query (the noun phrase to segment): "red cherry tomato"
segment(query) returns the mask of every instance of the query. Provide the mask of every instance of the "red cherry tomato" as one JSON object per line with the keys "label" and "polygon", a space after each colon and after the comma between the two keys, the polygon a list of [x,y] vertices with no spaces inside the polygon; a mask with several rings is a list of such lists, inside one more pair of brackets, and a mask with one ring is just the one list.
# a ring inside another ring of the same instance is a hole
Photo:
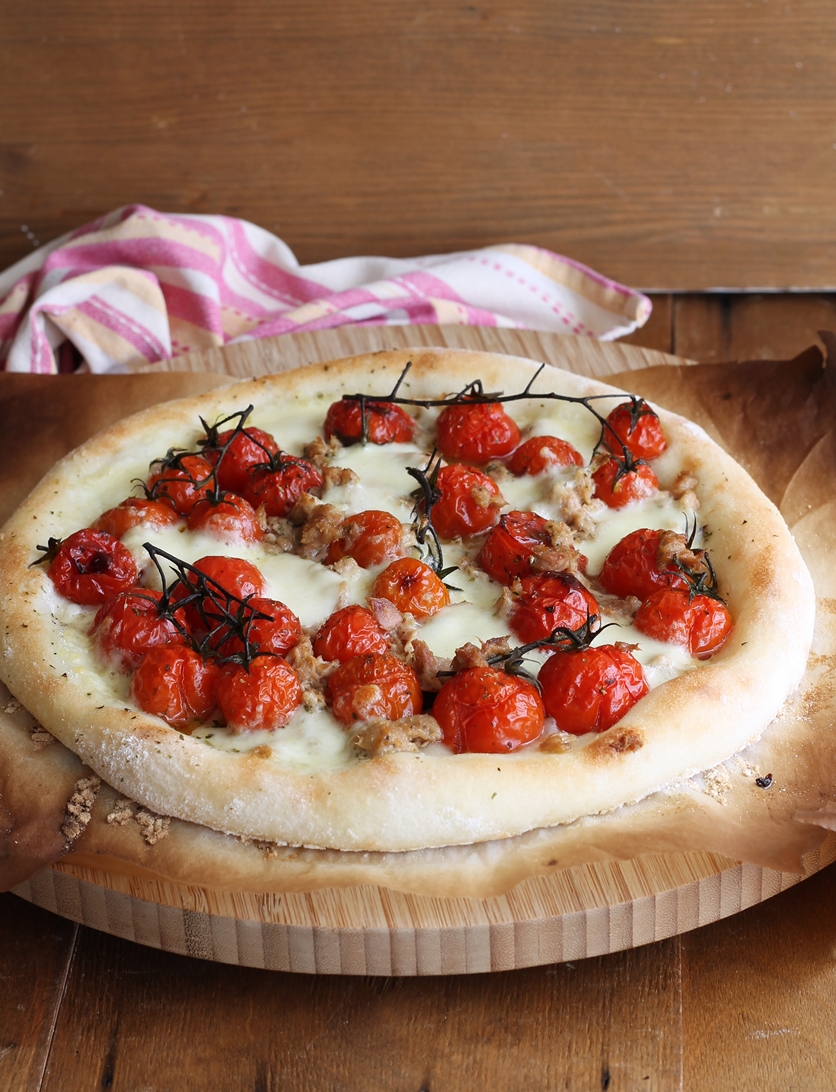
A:
{"label": "red cherry tomato", "polygon": [[124,545],[105,531],[88,528],[76,532],[64,540],[50,564],[48,574],[59,593],[76,604],[98,606],[110,597],[135,585],[138,577],[138,569],[134,557]]}
{"label": "red cherry tomato", "polygon": [[219,449],[229,444],[223,454],[213,447],[205,449],[204,456],[216,470],[217,481],[221,489],[243,495],[249,482],[250,472],[254,467],[269,463],[272,456],[278,454],[279,447],[272,435],[258,428],[248,427],[237,431],[232,429],[219,434],[216,441]]}
{"label": "red cherry tomato", "polygon": [[442,581],[427,564],[413,558],[403,558],[393,562],[379,574],[373,586],[372,597],[388,599],[400,612],[411,613],[418,621],[430,617],[449,604],[449,593]]}
{"label": "red cherry tomato", "polygon": [[538,474],[549,468],[561,468],[571,466],[583,466],[583,457],[568,441],[552,436],[537,436],[529,439],[518,447],[506,464],[509,470],[517,476]]}
{"label": "red cherry tomato", "polygon": [[605,460],[592,475],[595,485],[595,495],[611,508],[621,508],[633,502],[644,499],[654,494],[658,489],[658,481],[652,468],[645,463],[636,463],[632,469],[625,469],[624,461],[614,456]]}
{"label": "red cherry tomato", "polygon": [[645,401],[619,403],[610,413],[607,418],[608,428],[605,438],[612,449],[617,455],[622,453],[621,443],[637,458],[654,459],[665,450],[667,445],[658,416]]}
{"label": "red cherry tomato", "polygon": [[507,753],[535,739],[543,732],[544,708],[536,688],[530,683],[494,667],[472,667],[456,674],[443,685],[434,702],[433,715],[443,730],[445,743],[456,753]]}
{"label": "red cherry tomato", "polygon": [[702,659],[708,657],[722,647],[732,630],[733,624],[730,612],[723,602],[707,595],[697,594],[691,597],[689,590],[671,587],[657,590],[645,600],[635,616],[634,625],[642,633],[657,640],[673,644],[688,650],[692,656]]}
{"label": "red cherry tomato", "polygon": [[342,724],[351,725],[356,722],[381,718],[393,720],[419,713],[422,707],[422,696],[417,676],[411,667],[393,655],[366,654],[354,657],[339,666],[328,680],[326,694],[334,715]]}
{"label": "red cherry tomato", "polygon": [[94,529],[106,531],[115,538],[120,539],[131,529],[141,524],[157,528],[174,525],[180,521],[179,514],[170,502],[131,497],[124,500],[117,507],[107,510],[95,521]]}
{"label": "red cherry tomato", "polygon": [[250,664],[249,669],[235,665],[226,665],[220,670],[216,685],[217,704],[229,730],[234,733],[253,731],[272,731],[285,727],[301,703],[303,696],[301,685],[295,672],[283,658],[271,656],[260,656]]}
{"label": "red cherry tomato", "polygon": [[[412,439],[416,425],[415,420],[397,404],[381,401],[365,401],[366,440],[375,444],[385,444],[393,442],[408,442]],[[330,406],[324,424],[324,433],[327,440],[335,436],[346,446],[360,442],[363,437],[363,410],[359,401],[344,398]]]}
{"label": "red cherry tomato", "polygon": [[286,515],[303,493],[314,493],[322,488],[323,480],[320,472],[311,462],[282,453],[274,462],[274,469],[257,470],[250,477],[245,493],[246,498],[255,509],[263,505],[268,516],[282,517]]}
{"label": "red cherry tomato", "polygon": [[[128,671],[136,667],[146,652],[159,645],[183,644],[187,638],[170,619],[160,614],[158,607],[163,595],[151,589],[134,588],[119,593],[105,601],[99,609],[88,634],[94,637],[105,659]],[[178,620],[185,629],[186,624],[185,615],[180,610]]]}
{"label": "red cherry tomato", "polygon": [[397,558],[401,553],[402,526],[399,520],[388,512],[375,510],[367,510],[344,520],[340,526],[340,537],[329,546],[325,561],[330,565],[349,555],[363,568],[375,567],[387,560]]}
{"label": "red cherry tomato", "polygon": [[660,569],[658,559],[660,538],[663,532],[655,529],[639,529],[627,535],[615,545],[605,559],[599,578],[600,585],[607,591],[622,598],[633,596],[643,600],[660,588],[670,586],[687,588],[689,582],[672,561],[668,562],[664,570]]}
{"label": "red cherry tomato", "polygon": [[325,660],[345,662],[353,657],[370,653],[383,654],[389,652],[389,640],[388,635],[370,610],[358,605],[351,605],[333,613],[320,629],[313,640],[313,650],[315,655]]}
{"label": "red cherry tomato", "polygon": [[[260,654],[270,653],[276,656],[284,656],[296,646],[302,635],[302,628],[298,617],[282,602],[258,596],[254,596],[235,612],[244,629],[252,658]],[[213,645],[223,657],[243,654],[245,650],[243,639],[236,633],[230,633],[226,626],[213,641]]]}
{"label": "red cherry tomato", "polygon": [[594,597],[577,578],[567,573],[556,573],[546,572],[521,578],[521,589],[511,613],[510,626],[525,644],[549,637],[557,627],[575,630],[582,626],[590,615],[599,614],[599,607]]}
{"label": "red cherry tomato", "polygon": [[211,464],[200,455],[175,456],[169,465],[167,460],[152,465],[157,467],[148,479],[147,485],[152,498],[161,501],[169,500],[180,514],[187,516],[197,502],[212,491],[214,487],[214,473]]}
{"label": "red cherry tomato", "polygon": [[453,464],[440,468],[436,484],[442,498],[434,504],[431,514],[433,526],[440,537],[447,539],[464,538],[486,531],[498,522],[502,499],[498,486],[489,476],[471,467],[460,464]]}
{"label": "red cherry tomato", "polygon": [[514,511],[501,516],[498,525],[489,532],[478,557],[479,564],[488,575],[501,584],[510,586],[516,578],[532,574],[532,564],[538,552],[553,548],[549,521],[533,512],[522,512]]}
{"label": "red cherry tomato", "polygon": [[[208,578],[207,594],[188,603],[184,608],[189,626],[196,635],[202,635],[223,625],[228,619],[224,609],[227,605],[224,592],[238,600],[244,600],[252,596],[263,597],[266,589],[263,577],[255,565],[243,559],[210,555],[195,562],[193,568]],[[199,577],[190,570],[186,583],[177,583],[172,592],[172,601],[178,602],[193,594],[200,584]],[[233,602],[232,611],[237,608]]]}
{"label": "red cherry tomato", "polygon": [[185,729],[195,721],[207,721],[215,708],[215,686],[218,668],[192,649],[178,645],[167,645],[153,648],[147,652],[133,673],[130,685],[131,696],[138,706],[147,713],[160,717],[176,728]]}
{"label": "red cherry tomato", "polygon": [[577,735],[593,732],[603,732],[617,722],[649,689],[642,667],[631,653],[614,645],[602,645],[581,650],[557,652],[548,659],[539,672],[538,680],[546,713],[554,719],[561,730]]}
{"label": "red cherry tomato", "polygon": [[250,503],[241,496],[232,492],[221,492],[218,498],[211,496],[198,501],[192,509],[187,519],[187,527],[193,531],[202,531],[228,542],[238,542],[253,543],[263,540],[264,533],[255,511]]}
{"label": "red cherry tomato", "polygon": [[469,402],[465,401],[444,408],[440,415],[437,424],[437,446],[446,459],[480,463],[507,455],[515,449],[520,441],[519,428],[500,403]]}

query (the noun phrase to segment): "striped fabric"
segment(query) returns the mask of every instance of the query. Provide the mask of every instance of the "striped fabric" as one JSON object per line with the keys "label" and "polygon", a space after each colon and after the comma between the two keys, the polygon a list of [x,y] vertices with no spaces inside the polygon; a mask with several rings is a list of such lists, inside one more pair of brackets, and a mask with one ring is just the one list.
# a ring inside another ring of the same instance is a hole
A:
{"label": "striped fabric", "polygon": [[353,324],[437,323],[519,327],[611,339],[633,331],[645,322],[651,310],[650,300],[568,259],[532,246],[507,244],[474,251],[409,259],[369,257],[348,258],[302,267],[283,241],[251,223],[227,217],[162,213],[137,205],[124,207],[41,248],[0,275],[0,360],[6,370],[47,374],[77,368],[104,373],[241,340]]}

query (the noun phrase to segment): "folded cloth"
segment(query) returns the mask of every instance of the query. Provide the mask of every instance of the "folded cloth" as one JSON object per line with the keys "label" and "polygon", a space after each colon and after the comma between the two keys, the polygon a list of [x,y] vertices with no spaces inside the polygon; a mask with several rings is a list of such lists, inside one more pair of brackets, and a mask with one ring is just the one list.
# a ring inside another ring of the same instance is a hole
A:
{"label": "folded cloth", "polygon": [[357,256],[302,267],[283,240],[250,223],[229,217],[161,213],[139,205],[125,206],[38,249],[0,275],[0,363],[11,372],[54,373],[79,367],[101,374],[241,340],[355,324],[436,323],[518,327],[612,339],[631,332],[646,322],[652,306],[647,298],[569,259],[530,245],[504,244],[466,252],[406,259]]}

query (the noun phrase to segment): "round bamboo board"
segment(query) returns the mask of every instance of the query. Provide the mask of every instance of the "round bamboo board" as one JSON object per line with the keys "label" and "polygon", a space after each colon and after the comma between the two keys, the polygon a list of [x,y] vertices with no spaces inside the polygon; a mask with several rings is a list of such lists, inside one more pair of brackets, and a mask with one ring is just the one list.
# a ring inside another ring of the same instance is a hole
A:
{"label": "round bamboo board", "polygon": [[[471,973],[517,969],[611,953],[661,940],[742,911],[796,884],[805,876],[774,871],[709,853],[696,852],[591,864],[523,882],[506,895],[485,900],[415,897],[373,887],[323,890],[304,894],[257,894],[220,892],[122,872],[106,872],[66,862],[45,870],[14,889],[20,897],[72,920],[116,936],[170,952],[244,966],[306,973],[396,976]],[[821,849],[806,859],[806,877],[836,859],[836,836],[830,835]]]}

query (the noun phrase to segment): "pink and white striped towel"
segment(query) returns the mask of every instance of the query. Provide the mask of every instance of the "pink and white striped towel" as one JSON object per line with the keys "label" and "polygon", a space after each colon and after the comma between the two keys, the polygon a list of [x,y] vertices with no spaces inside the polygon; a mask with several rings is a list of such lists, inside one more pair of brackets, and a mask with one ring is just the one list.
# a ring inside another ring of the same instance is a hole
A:
{"label": "pink and white striped towel", "polygon": [[123,207],[40,248],[0,275],[0,363],[11,372],[54,373],[75,368],[82,357],[85,369],[99,373],[122,371],[131,364],[155,361],[240,340],[354,324],[439,323],[518,327],[612,339],[631,332],[645,323],[652,307],[647,298],[569,259],[529,245],[505,244],[467,252],[407,259],[371,257],[346,258],[302,267],[283,241],[249,222],[221,216],[166,214],[136,205]]}

